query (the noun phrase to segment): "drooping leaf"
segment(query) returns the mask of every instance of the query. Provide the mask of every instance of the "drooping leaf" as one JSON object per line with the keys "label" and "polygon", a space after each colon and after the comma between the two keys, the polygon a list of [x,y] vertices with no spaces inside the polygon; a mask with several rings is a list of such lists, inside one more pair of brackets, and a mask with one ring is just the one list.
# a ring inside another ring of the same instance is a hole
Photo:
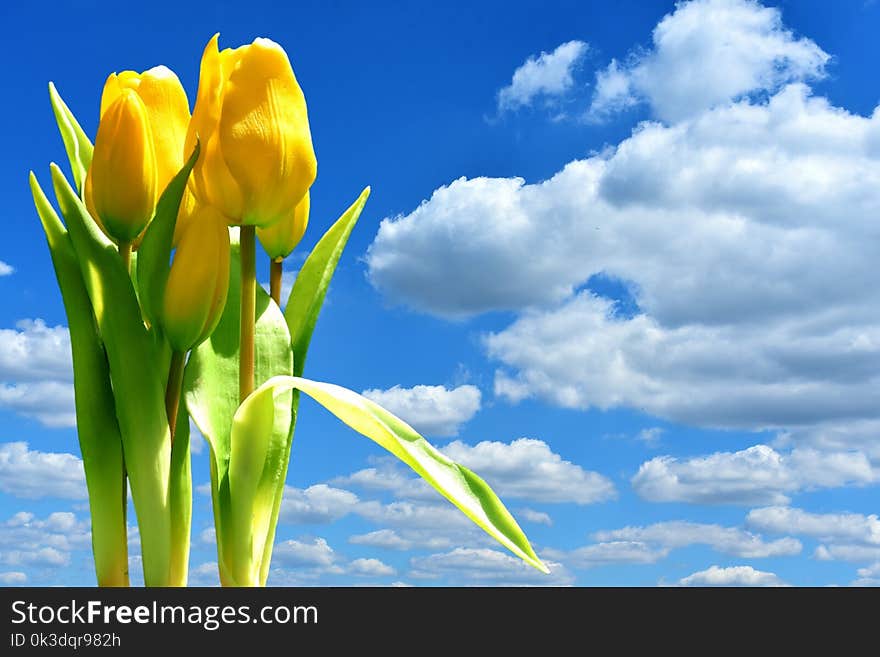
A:
{"label": "drooping leaf", "polygon": [[124,472],[122,444],[106,355],[98,333],[90,301],[69,236],[32,172],[30,184],[35,204],[45,232],[68,320],[73,363],[77,430],[89,494],[92,529],[92,543],[99,586],[128,586],[127,528],[126,524],[127,484]]}
{"label": "drooping leaf", "polygon": [[75,117],[61,97],[54,85],[50,81],[49,86],[50,98],[54,113],[70,164],[78,194],[82,196],[86,175],[92,160],[93,146],[90,140],[83,130]]}
{"label": "drooping leaf", "polygon": [[171,180],[159,199],[154,217],[149,224],[138,252],[137,280],[139,296],[144,316],[153,324],[157,324],[158,314],[162,307],[166,285],[170,269],[169,264],[173,237],[180,205],[190,173],[199,155],[200,146],[198,139],[190,157],[178,173]]}
{"label": "drooping leaf", "polygon": [[106,351],[132,493],[140,529],[146,585],[166,585],[169,571],[171,536],[169,506],[170,437],[164,403],[164,382],[160,373],[167,370],[155,365],[163,356],[144,326],[132,283],[115,247],[95,223],[59,168],[53,164],[51,168],[55,193],[75,251],[80,270]]}
{"label": "drooping leaf", "polygon": [[377,443],[410,467],[482,529],[527,563],[544,572],[550,572],[537,556],[518,524],[491,488],[477,475],[465,467],[452,461],[436,449],[407,424],[374,402],[350,390],[336,385],[295,377],[274,377],[252,394],[265,394],[263,388],[273,388],[277,390],[298,389],[311,397],[349,426]]}
{"label": "drooping leaf", "polygon": [[348,208],[319,241],[299,271],[286,306],[284,315],[289,329],[294,356],[294,374],[298,376],[303,373],[307,350],[330,283],[343,250],[370,194],[370,187],[366,187],[353,204]]}

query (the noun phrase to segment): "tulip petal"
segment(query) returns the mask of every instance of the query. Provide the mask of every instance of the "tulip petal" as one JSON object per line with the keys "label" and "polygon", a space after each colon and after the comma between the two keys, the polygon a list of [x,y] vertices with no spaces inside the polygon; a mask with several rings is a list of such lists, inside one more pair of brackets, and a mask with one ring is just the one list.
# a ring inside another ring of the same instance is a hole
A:
{"label": "tulip petal", "polygon": [[293,212],[268,227],[255,229],[257,236],[269,257],[273,259],[285,258],[293,251],[304,235],[308,222],[310,206],[310,196],[308,192],[297,205]]}
{"label": "tulip petal", "polygon": [[281,219],[295,208],[315,179],[317,166],[310,133],[305,99],[285,51],[277,44],[267,39],[257,39],[243,50],[230,74],[223,91],[223,103],[219,126],[220,145],[225,162],[240,188],[242,197],[241,224],[267,226]]}
{"label": "tulip petal", "polygon": [[237,182],[229,171],[220,151],[217,132],[223,101],[222,92],[224,83],[223,60],[230,59],[228,55],[222,57],[218,49],[219,34],[215,34],[205,48],[201,62],[199,84],[195,106],[186,134],[185,152],[190,152],[198,138],[202,146],[202,153],[193,171],[191,182],[193,193],[199,203],[214,205],[233,222],[241,215],[241,197]]}
{"label": "tulip petal", "polygon": [[119,241],[132,241],[139,235],[151,218],[157,195],[154,152],[146,107],[136,92],[125,88],[108,108],[99,124],[93,156],[86,183],[87,194],[94,211],[110,236]]}
{"label": "tulip petal", "polygon": [[137,91],[146,108],[152,134],[156,163],[157,183],[159,191],[163,190],[182,166],[184,161],[183,145],[185,140],[190,116],[187,96],[177,76],[169,69],[163,66],[157,66],[140,75],[140,81]]}

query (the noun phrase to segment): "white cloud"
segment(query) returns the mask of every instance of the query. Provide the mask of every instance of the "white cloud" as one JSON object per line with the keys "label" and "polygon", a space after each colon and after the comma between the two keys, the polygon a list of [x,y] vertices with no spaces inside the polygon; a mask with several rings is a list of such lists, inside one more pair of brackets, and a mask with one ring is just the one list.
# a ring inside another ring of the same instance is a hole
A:
{"label": "white cloud", "polygon": [[371,577],[382,577],[391,576],[396,574],[396,570],[392,567],[375,558],[360,558],[352,561],[347,565],[347,572],[352,575]]}
{"label": "white cloud", "polygon": [[280,516],[281,521],[292,524],[323,524],[332,522],[346,515],[354,510],[359,502],[359,498],[352,492],[322,484],[317,484],[303,490],[288,486],[285,489],[281,507]]}
{"label": "white cloud", "polygon": [[67,328],[62,326],[48,327],[42,319],[18,321],[15,329],[0,329],[0,407],[7,407],[25,416],[34,418],[46,426],[55,427],[75,426],[75,412],[70,341]]}
{"label": "white cloud", "polygon": [[552,527],[553,523],[551,516],[547,513],[527,508],[522,508],[518,510],[518,515],[527,521],[536,524],[541,524]]}
{"label": "white cloud", "polygon": [[817,560],[826,561],[834,560],[859,563],[880,561],[880,546],[874,545],[850,544],[837,544],[821,545],[816,548],[813,555]]}
{"label": "white cloud", "polygon": [[454,583],[507,586],[564,586],[571,585],[574,579],[561,564],[550,561],[545,563],[551,572],[548,576],[529,566],[517,558],[497,550],[485,548],[457,548],[451,551],[410,559],[413,570],[409,576],[421,577],[444,576]]}
{"label": "white cloud", "polygon": [[880,520],[876,514],[866,515],[851,513],[814,513],[796,508],[776,506],[751,510],[745,522],[752,528],[771,533],[789,533],[814,537],[823,542],[857,542],[880,546]]}
{"label": "white cloud", "polygon": [[18,512],[0,525],[0,563],[9,566],[32,566],[52,568],[69,565],[72,551],[90,548],[91,540],[88,522],[78,520],[74,514],[69,512],[53,512],[41,520],[29,512]]}
{"label": "white cloud", "polygon": [[275,545],[273,553],[273,563],[288,567],[311,566],[330,567],[340,558],[324,538],[319,537],[309,540],[287,540]]}
{"label": "white cloud", "polygon": [[372,491],[379,491],[393,493],[397,498],[436,501],[438,493],[421,478],[412,476],[412,472],[401,467],[395,460],[387,459],[379,459],[381,467],[370,467],[359,470],[349,475],[333,478],[330,483],[341,485],[346,485]]}
{"label": "white cloud", "polygon": [[789,586],[774,573],[756,570],[750,566],[737,566],[723,568],[713,564],[709,569],[697,572],[681,579],[679,583],[682,586],[696,586],[731,587],[735,586],[756,587],[766,587]]}
{"label": "white cloud", "polygon": [[639,496],[652,502],[685,502],[703,504],[786,504],[789,500],[789,495],[798,491],[855,484],[869,484],[877,481],[878,475],[865,455],[857,452],[824,453],[810,448],[796,449],[786,454],[777,452],[767,445],[757,445],[738,452],[723,452],[682,460],[669,456],[656,457],[642,464],[632,480],[633,487]]}
{"label": "white cloud", "polygon": [[481,394],[479,389],[472,385],[464,385],[451,389],[441,386],[417,385],[411,388],[406,388],[397,385],[387,390],[375,389],[365,390],[362,394],[398,416],[422,434],[430,436],[456,436],[461,426],[468,421],[481,409]]}
{"label": "white cloud", "polygon": [[[25,585],[27,581],[27,577],[26,573],[19,571],[10,571],[6,572],[0,572],[0,583],[4,586],[12,586]],[[0,261],[0,265],[5,264]],[[0,267],[0,272],[2,272],[2,267]]]}
{"label": "white cloud", "polygon": [[771,541],[764,541],[761,537],[738,528],[684,521],[671,521],[658,523],[643,527],[626,527],[621,529],[596,532],[594,538],[599,542],[622,541],[657,546],[672,549],[693,545],[706,545],[721,553],[744,558],[760,558],[795,555],[801,553],[802,545],[798,540],[788,537]]}
{"label": "white cloud", "polygon": [[573,502],[579,504],[590,504],[614,498],[616,493],[613,483],[606,477],[598,473],[586,470],[554,453],[548,444],[540,440],[528,438],[520,438],[509,443],[486,441],[471,446],[457,440],[441,448],[448,457],[475,471],[491,485],[501,497],[525,499],[540,502]]}
{"label": "white cloud", "polygon": [[865,578],[880,577],[880,560],[878,562],[866,567],[858,569],[858,576]]}
{"label": "white cloud", "polygon": [[191,568],[189,572],[189,585],[194,586],[220,586],[218,566],[216,561],[203,563]]}
{"label": "white cloud", "polygon": [[669,548],[654,546],[638,541],[610,541],[583,546],[570,551],[550,549],[546,551],[547,555],[562,562],[575,569],[584,569],[617,564],[652,564],[666,557],[669,552]]}
{"label": "white cloud", "polygon": [[498,94],[498,112],[502,113],[530,105],[538,97],[551,98],[563,95],[573,87],[573,69],[588,50],[588,44],[574,40],[559,45],[552,53],[541,52],[537,57],[529,57],[526,62],[515,70],[511,84],[501,89]]}
{"label": "white cloud", "polygon": [[[440,316],[459,317],[499,309],[517,311],[520,319],[485,338],[488,354],[499,363],[495,393],[512,401],[532,397],[570,408],[630,407],[678,422],[717,427],[798,429],[878,420],[875,390],[880,386],[880,290],[872,278],[880,200],[880,112],[867,117],[852,114],[796,83],[784,87],[769,98],[723,104],[670,126],[645,122],[614,149],[570,163],[548,180],[529,184],[519,178],[462,178],[440,188],[410,213],[383,220],[367,255],[370,281],[391,299]],[[622,316],[614,303],[580,288],[599,274],[622,282],[637,304],[635,316]]]}
{"label": "white cloud", "polygon": [[353,544],[364,545],[386,549],[405,550],[413,549],[414,545],[413,542],[400,536],[396,531],[388,529],[382,529],[363,534],[351,536],[348,541]]}
{"label": "white cloud", "polygon": [[0,491],[22,498],[31,499],[46,497],[54,497],[68,499],[87,499],[87,492],[82,461],[72,454],[44,452],[29,449],[27,442],[0,443]]}
{"label": "white cloud", "polygon": [[11,275],[16,269],[4,261],[0,260],[0,277],[5,276]]}
{"label": "white cloud", "polygon": [[657,427],[651,427],[640,430],[636,436],[636,439],[650,447],[657,447],[661,437],[665,431],[663,428]]}
{"label": "white cloud", "polygon": [[653,32],[653,48],[630,55],[628,63],[622,66],[613,60],[606,70],[597,72],[596,90],[590,111],[591,115],[601,115],[646,100],[660,118],[669,121],[680,120],[717,105],[756,92],[772,92],[787,83],[823,77],[830,57],[811,39],[797,37],[783,26],[780,9],[764,7],[753,0],[695,0],[678,4],[675,11],[664,17]]}

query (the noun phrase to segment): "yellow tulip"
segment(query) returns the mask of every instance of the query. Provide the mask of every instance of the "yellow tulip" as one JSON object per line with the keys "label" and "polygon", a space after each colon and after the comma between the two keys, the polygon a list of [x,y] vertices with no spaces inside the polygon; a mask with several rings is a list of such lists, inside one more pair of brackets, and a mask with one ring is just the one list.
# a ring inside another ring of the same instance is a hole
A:
{"label": "yellow tulip", "polygon": [[159,66],[140,74],[133,71],[111,74],[105,83],[101,101],[100,119],[92,162],[87,175],[84,194],[87,207],[108,235],[119,242],[131,242],[136,240],[152,217],[158,198],[184,163],[184,144],[190,115],[187,97],[177,76],[165,66]]}
{"label": "yellow tulip", "polygon": [[264,249],[271,259],[278,260],[285,258],[293,251],[302,238],[307,227],[310,207],[310,196],[308,191],[291,214],[284,218],[265,228],[256,228],[256,234]]}
{"label": "yellow tulip", "polygon": [[186,150],[193,148],[197,136],[201,139],[202,151],[192,175],[193,192],[199,202],[217,207],[231,224],[265,227],[290,216],[316,177],[317,165],[311,139],[305,99],[285,51],[275,41],[259,38],[249,45],[220,52],[218,48],[218,34],[209,41],[202,58],[198,94],[187,134]]}
{"label": "yellow tulip", "polygon": [[229,230],[224,216],[211,206],[200,206],[185,227],[174,255],[164,294],[161,323],[166,336],[173,349],[182,353],[196,346],[210,336],[220,319],[225,305],[229,280],[230,252]]}

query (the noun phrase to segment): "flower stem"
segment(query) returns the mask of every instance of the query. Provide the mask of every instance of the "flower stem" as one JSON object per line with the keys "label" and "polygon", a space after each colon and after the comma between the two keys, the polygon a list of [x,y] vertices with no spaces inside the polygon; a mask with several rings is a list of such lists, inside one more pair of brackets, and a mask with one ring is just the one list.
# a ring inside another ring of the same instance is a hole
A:
{"label": "flower stem", "polygon": [[184,371],[185,357],[185,352],[174,351],[172,354],[168,379],[166,389],[165,402],[166,412],[168,419],[172,446],[174,441]]}
{"label": "flower stem", "polygon": [[281,257],[276,259],[270,259],[270,293],[271,297],[280,308],[280,304],[282,283],[283,259]]}
{"label": "flower stem", "polygon": [[240,402],[244,400],[254,389],[254,355],[255,311],[256,293],[255,226],[242,226],[240,232],[241,262],[241,306],[239,384]]}
{"label": "flower stem", "polygon": [[130,275],[131,271],[132,242],[120,242],[118,245],[119,252],[125,269]]}

